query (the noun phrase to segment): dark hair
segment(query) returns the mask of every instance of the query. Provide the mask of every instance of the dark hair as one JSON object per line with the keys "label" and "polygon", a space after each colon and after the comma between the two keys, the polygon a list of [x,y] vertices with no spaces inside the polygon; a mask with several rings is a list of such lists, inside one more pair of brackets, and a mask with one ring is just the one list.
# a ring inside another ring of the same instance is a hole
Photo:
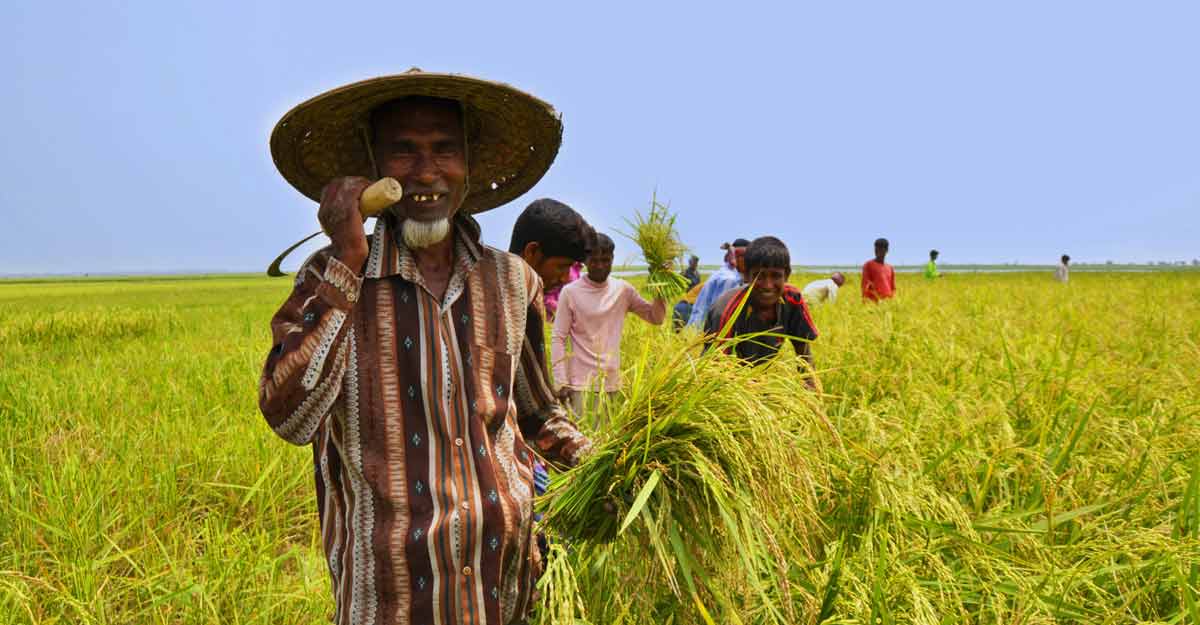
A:
{"label": "dark hair", "polygon": [[731,247],[747,247],[751,242],[744,238],[737,238],[732,242]]}
{"label": "dark hair", "polygon": [[537,242],[545,255],[567,257],[579,262],[584,261],[596,235],[591,226],[575,211],[564,203],[548,198],[543,198],[534,201],[519,215],[513,228],[509,249],[511,253],[520,255],[528,243]]}
{"label": "dark hair", "polygon": [[600,252],[606,252],[611,253],[615,250],[615,245],[612,239],[607,235],[603,233],[597,232],[593,240],[593,243],[589,252],[593,253]]}
{"label": "dark hair", "polygon": [[935,258],[939,255],[939,251],[935,249],[934,249],[929,252],[931,259]]}
{"label": "dark hair", "polygon": [[885,238],[877,238],[874,243],[874,247],[878,247],[889,248],[889,241]]}
{"label": "dark hair", "polygon": [[1065,254],[1061,257],[1062,262],[1069,262],[1070,260],[1070,256]]}
{"label": "dark hair", "polygon": [[785,244],[778,238],[771,236],[765,236],[754,239],[747,247],[744,256],[745,269],[748,274],[756,269],[773,268],[782,268],[789,273],[791,269],[790,254]]}

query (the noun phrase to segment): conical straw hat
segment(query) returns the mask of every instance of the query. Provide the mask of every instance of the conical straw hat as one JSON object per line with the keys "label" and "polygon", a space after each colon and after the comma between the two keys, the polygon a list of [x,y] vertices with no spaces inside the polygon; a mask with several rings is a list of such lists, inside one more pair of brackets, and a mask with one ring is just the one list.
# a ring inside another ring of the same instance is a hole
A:
{"label": "conical straw hat", "polygon": [[369,112],[388,101],[409,96],[429,96],[459,101],[463,106],[467,127],[469,191],[460,210],[467,214],[485,211],[513,200],[534,186],[552,164],[561,142],[561,118],[549,104],[509,85],[460,75],[427,73],[415,68],[403,74],[374,78],[336,88],[303,102],[285,114],[272,131],[270,146],[275,165],[285,179],[304,195],[318,202],[322,188],[334,177],[354,175],[375,178],[369,150]]}

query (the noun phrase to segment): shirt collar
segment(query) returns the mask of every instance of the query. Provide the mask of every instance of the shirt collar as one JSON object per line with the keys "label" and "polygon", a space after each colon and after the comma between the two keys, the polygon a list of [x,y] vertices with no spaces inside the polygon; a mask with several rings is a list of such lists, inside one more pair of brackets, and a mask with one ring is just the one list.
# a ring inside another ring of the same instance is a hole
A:
{"label": "shirt collar", "polygon": [[[425,284],[411,251],[398,235],[399,225],[392,216],[378,218],[370,241],[368,259],[363,278],[376,279],[398,275],[405,280],[417,284]],[[455,273],[467,274],[475,267],[481,255],[481,229],[477,221],[471,216],[459,213],[452,220],[452,234],[455,238]]]}

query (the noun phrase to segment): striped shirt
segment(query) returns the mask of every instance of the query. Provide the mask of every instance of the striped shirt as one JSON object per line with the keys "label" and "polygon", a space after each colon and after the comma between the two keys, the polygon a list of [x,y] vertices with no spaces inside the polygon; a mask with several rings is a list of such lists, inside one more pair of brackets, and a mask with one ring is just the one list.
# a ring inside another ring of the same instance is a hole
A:
{"label": "striped shirt", "polygon": [[410,251],[394,237],[392,223],[378,219],[362,278],[323,249],[308,259],[298,272],[293,292],[272,320],[274,344],[265,365],[259,392],[260,408],[274,432],[292,444],[313,446],[322,539],[337,608],[335,624],[508,624],[524,618],[530,606],[533,585],[542,567],[532,531],[535,450],[548,460],[572,466],[589,445],[550,392],[544,356],[541,279],[516,256],[479,244],[479,225],[468,216],[456,217],[454,267],[443,299],[439,302],[427,289]]}

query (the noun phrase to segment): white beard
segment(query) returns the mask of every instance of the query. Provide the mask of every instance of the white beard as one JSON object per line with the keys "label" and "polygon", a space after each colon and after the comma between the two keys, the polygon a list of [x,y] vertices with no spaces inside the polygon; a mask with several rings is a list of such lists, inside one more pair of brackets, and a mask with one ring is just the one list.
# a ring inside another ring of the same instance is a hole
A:
{"label": "white beard", "polygon": [[431,221],[420,221],[413,219],[407,219],[402,222],[401,227],[404,242],[411,249],[423,249],[442,241],[448,236],[450,229],[450,221],[447,217]]}

